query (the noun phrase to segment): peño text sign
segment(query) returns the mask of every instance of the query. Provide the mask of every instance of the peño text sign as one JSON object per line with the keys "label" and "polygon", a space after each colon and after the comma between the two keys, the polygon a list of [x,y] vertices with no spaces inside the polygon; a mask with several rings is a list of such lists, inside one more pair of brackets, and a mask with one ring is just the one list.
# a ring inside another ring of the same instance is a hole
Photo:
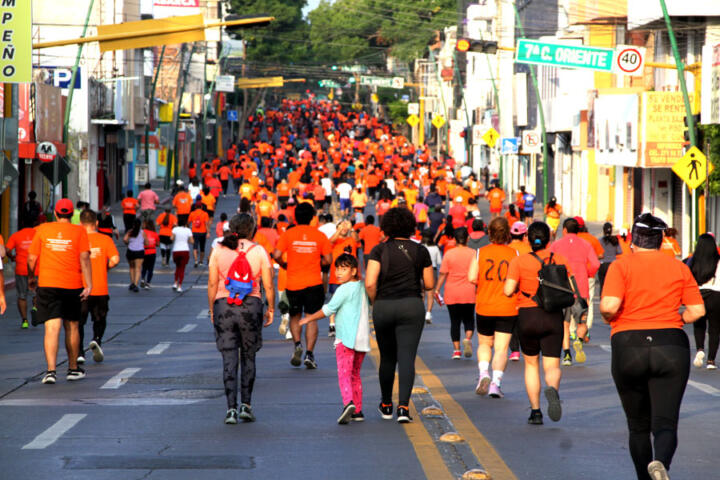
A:
{"label": "pe\u00f1o text sign", "polygon": [[32,81],[32,27],[31,4],[30,0],[1,0],[0,5],[0,82],[11,83],[24,83]]}

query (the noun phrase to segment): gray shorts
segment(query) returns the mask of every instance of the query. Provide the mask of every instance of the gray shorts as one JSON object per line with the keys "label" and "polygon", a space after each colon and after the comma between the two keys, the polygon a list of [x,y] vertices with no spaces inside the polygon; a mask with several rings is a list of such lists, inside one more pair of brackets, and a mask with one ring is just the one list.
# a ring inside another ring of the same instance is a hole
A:
{"label": "gray shorts", "polygon": [[[587,323],[587,318],[588,308],[583,306],[580,300],[576,299],[575,303],[570,307],[564,310],[564,322],[571,322],[574,318],[577,324],[582,324]],[[587,305],[587,301],[583,301],[584,305]]]}
{"label": "gray shorts", "polygon": [[21,275],[15,274],[15,287],[17,294],[17,299],[26,299],[28,295],[29,290],[28,283],[28,275]]}

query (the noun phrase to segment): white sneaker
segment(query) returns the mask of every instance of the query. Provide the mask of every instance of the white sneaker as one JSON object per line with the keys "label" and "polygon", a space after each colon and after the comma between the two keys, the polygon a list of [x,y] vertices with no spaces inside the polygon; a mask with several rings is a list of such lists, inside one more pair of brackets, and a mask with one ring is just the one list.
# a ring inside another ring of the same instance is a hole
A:
{"label": "white sneaker", "polygon": [[103,361],[104,359],[104,353],[97,340],[92,340],[89,345],[89,347],[93,353],[93,357],[94,361],[98,363]]}
{"label": "white sneaker", "polygon": [[183,291],[181,286],[178,286],[176,290],[179,294],[180,293]]}
{"label": "white sneaker", "polygon": [[83,364],[85,363],[85,359],[84,356],[81,355],[77,357],[77,363],[79,364]]}
{"label": "white sneaker", "polygon": [[178,286],[177,282],[175,282],[172,287],[174,289],[172,290],[177,290]]}
{"label": "white sneaker", "polygon": [[293,340],[292,333],[288,328],[288,330],[285,335],[285,339],[288,340]]}
{"label": "white sneaker", "polygon": [[427,324],[432,324],[432,316],[431,312],[427,312],[425,318]]}
{"label": "white sneaker", "polygon": [[705,357],[705,354],[703,350],[698,350],[693,361],[694,366],[699,368],[703,366]]}
{"label": "white sneaker", "polygon": [[288,313],[286,313],[281,315],[281,321],[279,326],[278,331],[280,335],[285,335],[288,331],[288,327],[290,318]]}
{"label": "white sneaker", "polygon": [[706,369],[709,370],[713,370],[718,369],[718,368],[715,363],[711,363],[711,361],[708,361],[707,366],[706,364]]}

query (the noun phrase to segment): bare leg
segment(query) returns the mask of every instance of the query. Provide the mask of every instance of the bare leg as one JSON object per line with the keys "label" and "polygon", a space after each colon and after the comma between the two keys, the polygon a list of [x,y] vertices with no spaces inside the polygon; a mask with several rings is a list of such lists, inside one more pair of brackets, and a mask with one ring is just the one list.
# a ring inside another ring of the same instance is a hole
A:
{"label": "bare leg", "polygon": [[63,321],[59,318],[54,318],[46,321],[44,324],[45,331],[44,340],[44,347],[48,371],[57,369],[56,368],[57,355],[60,329]]}
{"label": "bare leg", "polygon": [[564,321],[563,323],[564,333],[563,337],[562,346],[563,350],[569,350],[570,348],[570,322]]}
{"label": "bare leg", "polygon": [[70,369],[77,369],[77,358],[79,354],[79,333],[78,322],[76,321],[63,320],[63,324],[65,331],[65,342],[68,359],[68,364]]}
{"label": "bare leg", "polygon": [[[546,386],[553,386],[556,390],[559,390],[560,381],[562,376],[562,371],[560,367],[560,358],[551,357],[547,357],[543,356],[543,366]],[[538,386],[538,395],[539,393],[539,384]]]}
{"label": "bare leg", "polygon": [[19,298],[17,300],[17,306],[20,314],[23,321],[27,321],[27,299],[23,299]]}
{"label": "bare leg", "polygon": [[494,338],[495,349],[492,361],[492,369],[495,371],[504,371],[507,365],[508,359],[507,352],[512,334],[497,332],[495,331]]}
{"label": "bare leg", "polygon": [[533,356],[523,355],[525,363],[525,381],[528,398],[532,409],[540,409],[540,387],[541,389],[539,370],[539,356]]}
{"label": "bare leg", "polygon": [[317,322],[311,322],[306,325],[305,335],[307,350],[313,351],[318,337],[318,327]]}
{"label": "bare leg", "polygon": [[[302,330],[302,326],[298,325],[301,318],[301,315],[290,316],[290,329],[293,339],[294,343],[300,342],[301,338]],[[311,322],[312,324],[317,322]]]}
{"label": "bare leg", "polygon": [[478,346],[477,350],[478,362],[490,362],[492,357],[492,351],[494,340],[494,338],[490,336],[486,336],[478,334]]}

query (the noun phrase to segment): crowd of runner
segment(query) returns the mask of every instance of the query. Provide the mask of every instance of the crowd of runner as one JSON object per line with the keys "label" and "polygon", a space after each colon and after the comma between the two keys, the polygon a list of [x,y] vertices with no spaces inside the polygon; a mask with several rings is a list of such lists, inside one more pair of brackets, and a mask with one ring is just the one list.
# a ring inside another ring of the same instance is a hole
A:
{"label": "crowd of runner", "polygon": [[[277,306],[280,334],[292,340],[291,366],[318,369],[315,353],[321,319],[329,316],[328,335],[334,339],[342,407],[338,424],[364,420],[361,366],[375,339],[380,354],[379,379],[382,396],[378,408],[383,419],[411,422],[409,401],[415,375],[415,357],[424,327],[433,322],[433,309],[447,307],[450,318],[450,359],[472,358],[475,341],[478,370],[475,393],[503,399],[502,384],[507,362],[524,360],[526,389],[531,409],[528,424],[543,425],[541,363],[548,417],[555,422],[561,419],[560,386],[563,366],[586,362],[585,344],[590,341],[597,276],[602,298],[599,311],[612,328],[613,376],[628,419],[630,450],[639,478],[665,479],[676,444],[679,409],[690,366],[689,344],[681,325],[697,320],[695,365],[713,369],[720,339],[718,253],[715,239],[704,234],[686,265],[674,258],[680,253],[671,228],[649,214],[639,217],[631,229],[616,236],[608,223],[599,239],[590,234],[582,217],[565,217],[555,197],[543,208],[544,222],[535,214],[536,198],[524,186],[510,196],[492,179],[487,189],[470,169],[457,168],[452,157],[434,157],[427,146],[417,148],[388,124],[363,112],[346,111],[333,101],[291,101],[249,117],[244,139],[216,157],[190,164],[187,182],[179,182],[165,209],[149,183],[137,197],[130,191],[122,202],[124,233],[131,291],[150,290],[158,252],[163,266],[175,265],[173,289],[182,293],[186,267],[208,267],[208,305],[222,359],[227,405],[225,424],[256,420],[252,408],[256,354],[262,346],[263,328],[273,323]],[[54,205],[55,222],[45,222],[42,213],[23,215],[24,228],[11,236],[5,248],[16,264],[16,285],[23,328],[27,328],[28,291],[37,291],[32,307],[32,324],[45,324],[46,385],[57,382],[56,360],[60,327],[65,326],[69,381],[83,378],[85,320],[90,314],[94,333],[87,347],[97,363],[103,360],[102,340],[109,306],[107,272],[121,261],[115,242],[121,237],[108,207],[97,213],[63,198]],[[220,196],[238,199],[237,212],[216,212]],[[396,370],[399,383],[396,410],[392,401]],[[482,202],[489,203],[490,219],[481,214]],[[709,351],[705,354],[705,329],[709,332]],[[35,212],[33,196],[24,209]]]}

